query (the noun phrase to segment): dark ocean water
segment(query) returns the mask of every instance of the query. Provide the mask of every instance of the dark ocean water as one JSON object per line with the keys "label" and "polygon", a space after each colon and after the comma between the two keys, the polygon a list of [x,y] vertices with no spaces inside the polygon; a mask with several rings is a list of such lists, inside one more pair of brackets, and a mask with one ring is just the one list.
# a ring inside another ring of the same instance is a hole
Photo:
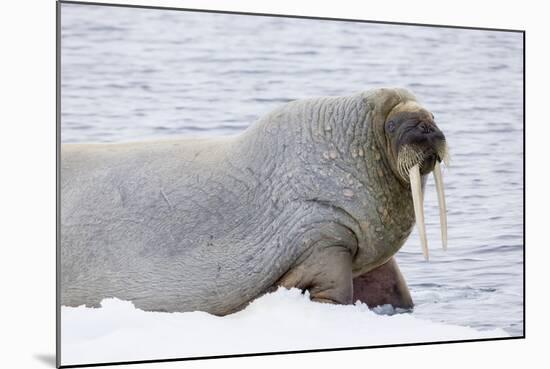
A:
{"label": "dark ocean water", "polygon": [[444,170],[449,220],[449,251],[443,252],[440,247],[437,201],[433,180],[428,181],[425,209],[431,253],[430,262],[424,262],[416,230],[396,257],[411,289],[416,305],[413,314],[419,318],[485,329],[502,328],[514,336],[523,334],[523,215],[522,34],[515,33],[328,21],[86,6],[62,4],[62,142],[112,142],[157,138],[175,135],[221,135],[239,133],[264,114],[287,101],[314,96],[345,95],[376,87],[398,86],[410,89],[435,116],[449,143],[452,165]]}

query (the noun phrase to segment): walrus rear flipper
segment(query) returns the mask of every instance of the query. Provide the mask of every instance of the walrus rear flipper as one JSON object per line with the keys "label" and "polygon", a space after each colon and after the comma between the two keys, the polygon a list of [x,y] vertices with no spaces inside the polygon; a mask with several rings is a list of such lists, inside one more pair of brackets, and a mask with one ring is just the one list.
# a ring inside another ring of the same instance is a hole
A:
{"label": "walrus rear flipper", "polygon": [[358,300],[365,303],[371,308],[381,305],[389,304],[396,308],[411,309],[414,305],[408,288],[404,278],[400,271],[394,257],[392,257],[388,262],[369,272],[359,276],[353,279],[353,302]]}

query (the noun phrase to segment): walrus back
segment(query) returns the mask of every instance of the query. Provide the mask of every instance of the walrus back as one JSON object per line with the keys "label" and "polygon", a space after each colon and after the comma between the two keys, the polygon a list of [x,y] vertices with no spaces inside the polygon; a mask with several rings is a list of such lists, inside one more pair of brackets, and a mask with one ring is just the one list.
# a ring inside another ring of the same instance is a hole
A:
{"label": "walrus back", "polygon": [[[244,172],[230,154],[237,138],[179,140],[124,144],[63,145],[61,158],[61,300],[63,305],[74,306],[80,305],[97,306],[103,298],[114,297],[131,301],[140,309],[162,311],[185,311],[200,310],[222,315],[238,309],[243,305],[243,296],[255,297],[276,280],[283,271],[285,261],[281,261],[281,271],[265,268],[277,258],[259,257],[268,248],[269,240],[262,244],[258,218],[250,204],[257,195],[255,187],[238,173]],[[241,282],[256,273],[253,284]]]}

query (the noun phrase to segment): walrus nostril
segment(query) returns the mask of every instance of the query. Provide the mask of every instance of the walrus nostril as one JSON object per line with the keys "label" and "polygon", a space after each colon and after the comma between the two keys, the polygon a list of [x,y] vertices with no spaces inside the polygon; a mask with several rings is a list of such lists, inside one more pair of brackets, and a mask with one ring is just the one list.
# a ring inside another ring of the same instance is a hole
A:
{"label": "walrus nostril", "polygon": [[434,132],[435,130],[435,128],[430,124],[424,122],[420,122],[417,126],[420,131],[425,134],[429,134]]}

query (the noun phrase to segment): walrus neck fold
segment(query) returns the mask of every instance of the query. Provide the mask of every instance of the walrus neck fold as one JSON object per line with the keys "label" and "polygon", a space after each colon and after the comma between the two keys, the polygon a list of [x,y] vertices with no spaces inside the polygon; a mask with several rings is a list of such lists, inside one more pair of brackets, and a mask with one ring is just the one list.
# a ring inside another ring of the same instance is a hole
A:
{"label": "walrus neck fold", "polygon": [[[391,145],[385,133],[385,125],[389,117],[396,111],[410,103],[416,104],[416,98],[407,91],[400,89],[379,89],[365,94],[365,101],[369,107],[369,111],[368,118],[365,124],[368,128],[368,139],[373,138],[372,143],[369,145],[371,149],[376,149],[386,154],[382,155],[383,164],[389,172],[395,176],[400,184],[402,189],[409,189],[408,181],[404,180],[396,167],[390,163],[394,154],[391,149]],[[397,160],[397,157],[393,157],[393,161]]]}

